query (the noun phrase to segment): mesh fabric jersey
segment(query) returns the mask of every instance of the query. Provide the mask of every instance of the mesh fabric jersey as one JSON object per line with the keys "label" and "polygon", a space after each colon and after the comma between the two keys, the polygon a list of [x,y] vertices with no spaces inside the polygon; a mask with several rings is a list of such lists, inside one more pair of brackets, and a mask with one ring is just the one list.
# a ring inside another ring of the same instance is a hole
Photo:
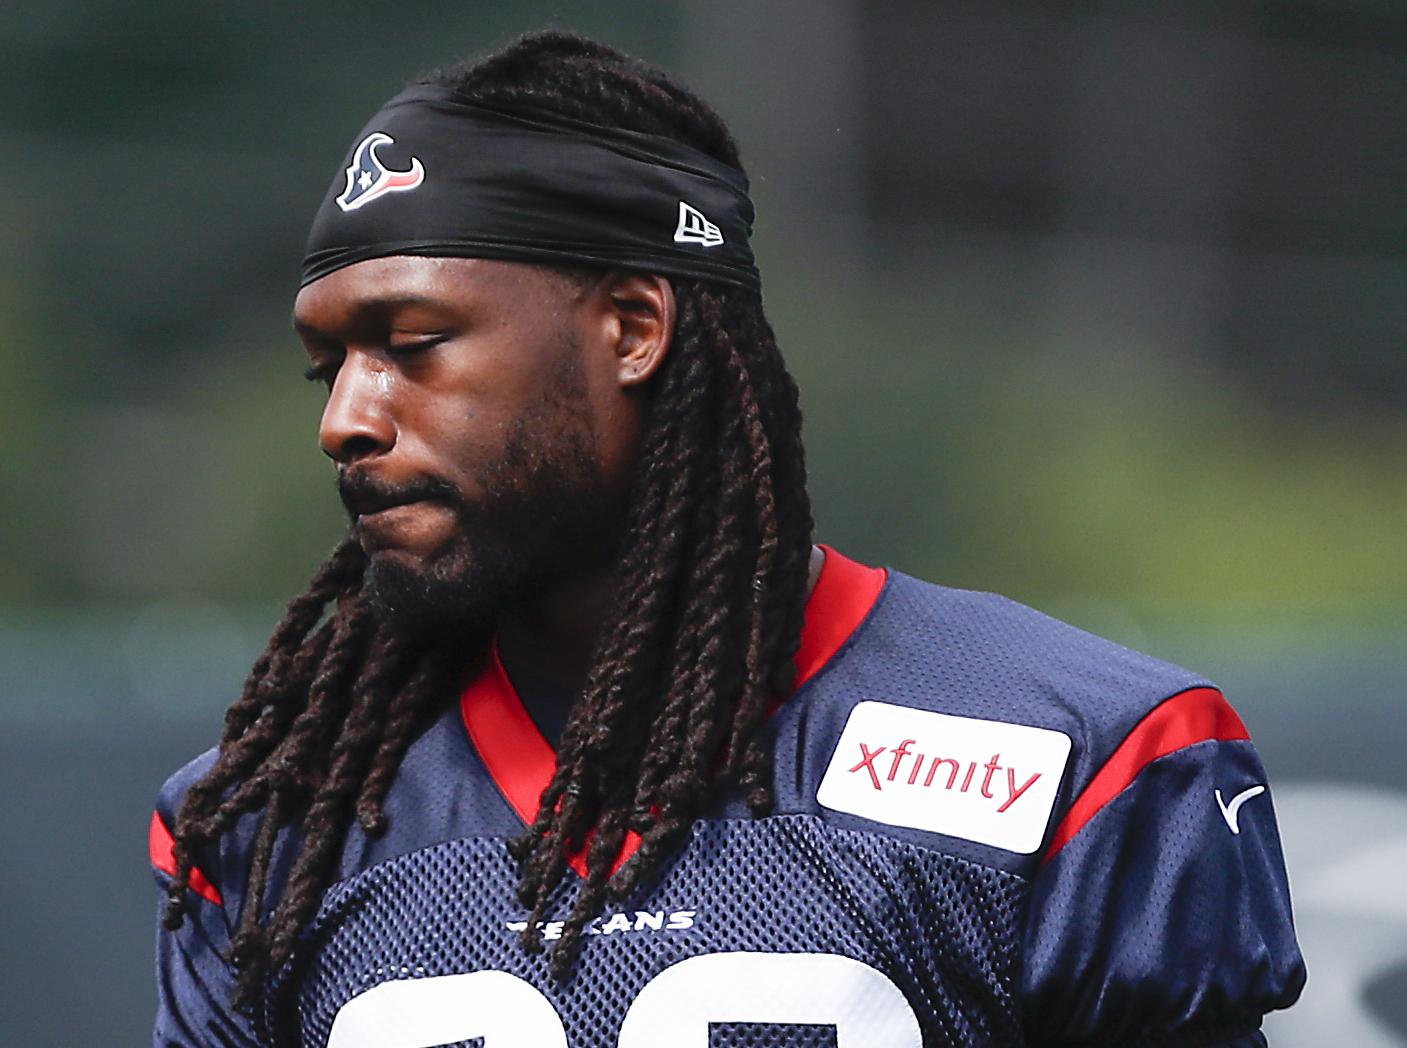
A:
{"label": "mesh fabric jersey", "polygon": [[[505,847],[533,814],[555,759],[495,657],[411,747],[386,802],[390,830],[375,841],[351,828],[335,882],[289,964],[271,978],[252,1017],[230,1007],[233,973],[223,956],[238,920],[257,816],[248,816],[200,862],[190,918],[178,932],[159,931],[156,1046],[302,1045],[337,1048],[588,1048],[819,1048],[1062,1045],[1261,1045],[1261,1015],[1294,1002],[1304,980],[1267,779],[1242,724],[1215,688],[1191,673],[1106,642],[995,595],[952,590],[859,565],[830,550],[807,612],[796,690],[771,718],[776,813],[755,820],[733,799],[700,821],[654,885],[596,919],[571,978],[558,983],[517,941],[526,915],[515,899],[518,872]],[[169,830],[184,791],[211,766],[209,752],[168,780],[152,822],[153,865],[163,886],[171,870]],[[551,945],[581,883],[575,871],[564,880],[543,935]],[[288,834],[277,847],[272,877],[287,876]]]}

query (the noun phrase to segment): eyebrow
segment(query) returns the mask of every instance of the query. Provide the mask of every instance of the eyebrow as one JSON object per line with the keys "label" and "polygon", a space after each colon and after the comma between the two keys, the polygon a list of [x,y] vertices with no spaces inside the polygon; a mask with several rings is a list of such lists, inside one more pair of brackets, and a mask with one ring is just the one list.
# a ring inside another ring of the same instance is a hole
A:
{"label": "eyebrow", "polygon": [[[373,315],[386,313],[396,309],[417,306],[436,308],[445,308],[442,300],[414,294],[402,294],[400,295],[389,295],[363,299],[351,310],[350,319],[355,323]],[[294,312],[291,318],[292,326],[298,333],[315,337],[332,338],[330,334],[317,326],[303,320]]]}

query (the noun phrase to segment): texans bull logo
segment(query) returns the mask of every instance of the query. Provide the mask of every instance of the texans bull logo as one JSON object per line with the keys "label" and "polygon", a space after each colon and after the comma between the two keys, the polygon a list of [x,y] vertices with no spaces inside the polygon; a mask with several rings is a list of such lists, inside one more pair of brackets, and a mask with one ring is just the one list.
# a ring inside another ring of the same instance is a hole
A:
{"label": "texans bull logo", "polygon": [[346,169],[347,185],[335,201],[345,213],[358,208],[390,192],[411,190],[423,184],[425,173],[419,158],[411,157],[409,170],[393,171],[385,166],[377,155],[377,148],[384,144],[394,144],[394,138],[382,132],[373,132],[360,142],[353,153],[351,164]]}

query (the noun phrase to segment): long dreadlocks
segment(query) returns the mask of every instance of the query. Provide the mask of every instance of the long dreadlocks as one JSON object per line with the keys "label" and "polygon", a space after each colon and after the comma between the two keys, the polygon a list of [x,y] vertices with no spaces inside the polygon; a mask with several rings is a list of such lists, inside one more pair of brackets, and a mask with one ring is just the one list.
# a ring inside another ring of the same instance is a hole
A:
{"label": "long dreadlocks", "polygon": [[[521,866],[519,902],[531,911],[523,937],[525,948],[540,948],[538,932],[571,856],[586,853],[586,877],[551,957],[555,976],[567,975],[587,925],[609,899],[626,898],[655,876],[700,814],[725,788],[738,789],[755,815],[770,807],[769,758],[760,730],[772,699],[791,687],[806,594],[812,523],[807,497],[797,395],[755,291],[675,279],[678,318],[671,349],[652,382],[610,615],[600,630],[589,675],[559,741],[558,764],[532,824],[509,847]],[[415,731],[452,696],[467,669],[462,654],[398,638],[379,625],[361,588],[366,557],[351,539],[344,541],[289,607],[227,714],[218,757],[178,810],[166,927],[180,926],[194,864],[243,814],[262,812],[232,957],[239,972],[239,1003],[252,1004],[266,975],[290,959],[298,932],[315,914],[353,819],[372,835],[384,829],[383,800]],[[544,110],[590,122],[672,137],[738,167],[738,151],[722,121],[708,106],[661,72],[609,48],[572,35],[552,32],[527,36],[478,64],[432,74],[427,81],[452,87],[464,100],[502,108]],[[283,829],[290,829],[291,870],[275,889],[269,868]],[[630,862],[612,872],[631,831],[641,840]]]}

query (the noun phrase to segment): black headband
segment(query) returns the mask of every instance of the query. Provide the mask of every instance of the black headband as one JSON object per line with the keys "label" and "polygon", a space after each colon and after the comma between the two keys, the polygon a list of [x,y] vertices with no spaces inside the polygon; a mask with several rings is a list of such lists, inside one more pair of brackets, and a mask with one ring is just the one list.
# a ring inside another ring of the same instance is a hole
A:
{"label": "black headband", "polygon": [[600,265],[729,283],[756,289],[761,285],[748,242],[753,216],[746,175],[683,144],[663,137],[592,125],[551,115],[502,112],[459,101],[444,87],[418,84],[391,100],[364,128],[313,221],[303,265],[303,286],[345,265],[389,255],[449,256]]}

